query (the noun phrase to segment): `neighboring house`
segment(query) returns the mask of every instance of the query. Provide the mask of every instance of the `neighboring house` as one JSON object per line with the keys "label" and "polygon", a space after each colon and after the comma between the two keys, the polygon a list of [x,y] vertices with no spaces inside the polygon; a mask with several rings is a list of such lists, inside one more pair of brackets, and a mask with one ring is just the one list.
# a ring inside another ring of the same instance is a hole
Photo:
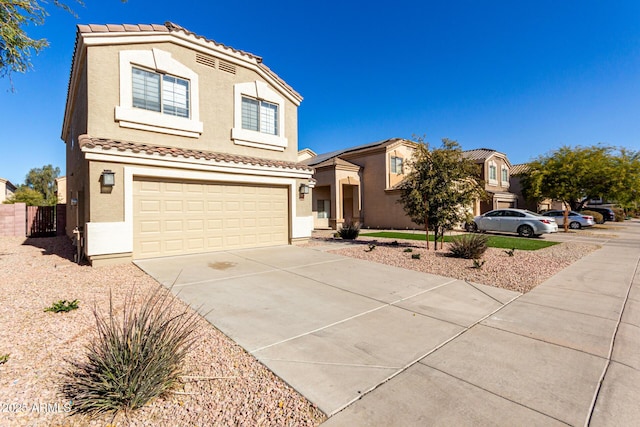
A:
{"label": "neighboring house", "polygon": [[[412,229],[421,227],[412,222],[405,213],[402,205],[398,203],[400,192],[397,187],[408,171],[406,162],[410,159],[417,144],[404,139],[395,138],[340,150],[307,158],[303,162],[315,169],[314,178],[316,182],[312,194],[314,227],[337,229],[346,221],[359,222],[363,227],[372,228]],[[300,156],[308,156],[310,151],[302,150]]]}
{"label": "neighboring house", "polygon": [[298,148],[297,109],[303,98],[267,67],[258,56],[229,47],[195,34],[175,24],[167,23],[163,25],[78,25],[62,132],[67,151],[67,234],[71,237],[76,226],[82,234],[84,254],[93,265],[147,258],[286,244],[309,238],[313,227],[310,197],[303,195],[312,184],[312,169],[297,162]]}
{"label": "neighboring house", "polygon": [[3,178],[0,178],[0,203],[4,202],[6,200],[12,196],[15,192],[17,188],[16,186],[9,181]]}
{"label": "neighboring house", "polygon": [[488,200],[477,201],[473,207],[473,215],[479,215],[494,209],[503,208],[519,208],[517,195],[510,191],[511,164],[505,154],[491,149],[481,148],[477,149],[463,151],[463,155],[467,158],[480,166],[480,179],[484,181],[485,185],[485,189],[488,195]]}
{"label": "neighboring house", "polygon": [[66,176],[62,176],[64,177],[60,177],[56,178],[55,182],[56,186],[56,195],[58,200],[58,204],[66,204],[67,202],[67,196],[66,198],[67,191]]}
{"label": "neighboring house", "polygon": [[522,190],[521,179],[522,175],[528,171],[528,164],[524,163],[522,164],[513,165],[511,169],[510,184],[510,191],[517,195],[518,201],[518,207],[536,212],[541,212],[549,210],[563,210],[564,208],[562,202],[549,199],[544,199],[538,202],[525,199]]}

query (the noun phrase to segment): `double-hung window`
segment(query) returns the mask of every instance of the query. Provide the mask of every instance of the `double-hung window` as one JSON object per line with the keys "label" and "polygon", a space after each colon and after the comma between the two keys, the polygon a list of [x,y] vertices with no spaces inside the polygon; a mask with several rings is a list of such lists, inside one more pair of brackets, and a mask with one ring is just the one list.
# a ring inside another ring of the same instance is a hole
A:
{"label": "double-hung window", "polygon": [[132,67],[132,93],[133,107],[159,112],[169,115],[185,118],[189,118],[190,111],[189,104],[190,93],[189,88],[189,81],[181,78],[149,71],[140,68]]}
{"label": "double-hung window", "polygon": [[121,127],[194,138],[199,138],[203,131],[203,124],[199,118],[199,78],[198,74],[172,57],[171,53],[155,48],[145,50],[123,50],[119,52],[119,103],[115,108],[115,119]]}
{"label": "double-hung window", "polygon": [[260,80],[234,84],[234,117],[231,138],[235,144],[257,148],[278,151],[284,151],[288,145],[288,141],[285,135],[288,129],[285,119],[287,112],[285,99],[268,84]]}
{"label": "double-hung window", "polygon": [[272,135],[278,135],[279,131],[278,122],[278,106],[277,104],[242,96],[242,128],[248,130],[256,131]]}
{"label": "double-hung window", "polygon": [[507,168],[503,166],[501,170],[501,181],[503,186],[507,186],[509,182],[508,174],[508,170]]}
{"label": "double-hung window", "polygon": [[489,180],[492,181],[497,181],[497,169],[496,165],[492,164],[490,165],[489,166]]}
{"label": "double-hung window", "polygon": [[403,172],[403,160],[401,157],[397,157],[393,156],[392,158],[391,156],[391,173],[398,174],[402,174]]}

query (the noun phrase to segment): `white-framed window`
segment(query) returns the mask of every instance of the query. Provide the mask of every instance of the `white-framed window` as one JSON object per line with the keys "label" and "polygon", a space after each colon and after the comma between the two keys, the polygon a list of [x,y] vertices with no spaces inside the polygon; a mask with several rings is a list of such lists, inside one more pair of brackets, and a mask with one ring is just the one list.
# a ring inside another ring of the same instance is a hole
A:
{"label": "white-framed window", "polygon": [[276,104],[243,96],[242,99],[242,129],[251,130],[277,136],[279,132],[278,121],[278,105]]}
{"label": "white-framed window", "polygon": [[330,217],[330,200],[317,200],[317,218],[322,219],[326,219]]}
{"label": "white-framed window", "polygon": [[260,81],[253,82],[239,83],[234,85],[234,126],[232,130],[232,139],[235,144],[278,151],[283,151],[288,145],[288,139],[284,136],[285,124],[285,99],[265,83]]}
{"label": "white-framed window", "polygon": [[171,53],[154,48],[147,50],[120,50],[120,103],[115,109],[115,119],[123,127],[198,138],[203,130],[203,125],[199,118],[199,83],[198,76],[194,71],[172,58]]}
{"label": "white-framed window", "polygon": [[189,104],[189,81],[169,75],[163,75],[159,73],[153,72],[134,66],[132,69],[132,103],[134,107],[180,117],[189,118],[190,109]]}
{"label": "white-framed window", "polygon": [[392,156],[391,158],[390,165],[391,173],[398,174],[403,174],[403,159],[400,157]]}
{"label": "white-framed window", "polygon": [[497,174],[497,166],[495,162],[491,161],[488,166],[489,172],[489,183],[492,184],[497,184],[497,179],[498,181]]}
{"label": "white-framed window", "polygon": [[501,168],[501,182],[502,186],[506,186],[505,187],[509,185],[509,178],[508,169],[504,164]]}

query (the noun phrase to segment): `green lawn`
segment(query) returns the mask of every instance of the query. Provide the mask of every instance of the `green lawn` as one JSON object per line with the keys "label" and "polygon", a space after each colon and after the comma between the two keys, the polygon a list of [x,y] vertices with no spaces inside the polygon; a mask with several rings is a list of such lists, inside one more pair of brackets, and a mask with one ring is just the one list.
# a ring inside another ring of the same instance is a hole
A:
{"label": "green lawn", "polygon": [[[488,247],[510,249],[514,248],[520,250],[536,250],[552,246],[559,243],[535,238],[505,237],[507,236],[494,236],[490,235],[488,241]],[[418,234],[397,232],[375,232],[373,233],[360,233],[361,236],[375,237],[393,239],[401,239],[425,241],[425,233]],[[457,236],[444,236],[445,242],[449,242]],[[429,236],[430,241],[433,241],[433,236],[431,233]]]}

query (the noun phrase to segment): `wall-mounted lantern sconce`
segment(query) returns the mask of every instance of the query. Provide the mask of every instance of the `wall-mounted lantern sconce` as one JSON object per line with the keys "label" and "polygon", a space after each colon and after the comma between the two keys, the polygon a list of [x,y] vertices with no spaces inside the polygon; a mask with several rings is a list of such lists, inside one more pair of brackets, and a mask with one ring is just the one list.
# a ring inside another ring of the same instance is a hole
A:
{"label": "wall-mounted lantern sconce", "polygon": [[110,170],[103,170],[103,171],[101,175],[102,185],[105,187],[113,187],[115,184],[115,172],[114,172]]}
{"label": "wall-mounted lantern sconce", "polygon": [[299,189],[299,193],[301,197],[304,197],[304,195],[309,193],[309,185],[302,183],[304,184],[300,184]]}

